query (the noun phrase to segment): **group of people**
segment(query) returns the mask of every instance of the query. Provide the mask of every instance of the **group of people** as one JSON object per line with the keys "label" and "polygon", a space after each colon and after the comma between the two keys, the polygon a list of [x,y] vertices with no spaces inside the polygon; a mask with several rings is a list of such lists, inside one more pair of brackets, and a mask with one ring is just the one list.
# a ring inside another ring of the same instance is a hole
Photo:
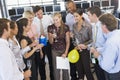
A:
{"label": "group of people", "polygon": [[[84,76],[86,75],[87,80],[95,80],[91,71],[91,57],[92,55],[95,59],[94,66],[96,75],[98,80],[119,80],[120,78],[120,67],[119,69],[120,61],[119,51],[120,45],[119,47],[120,40],[119,36],[120,32],[117,28],[117,21],[115,17],[111,14],[109,13],[101,14],[101,11],[99,7],[95,6],[90,7],[87,11],[87,16],[83,9],[77,9],[75,3],[72,1],[68,1],[66,5],[68,12],[66,16],[65,24],[62,19],[62,15],[59,13],[55,13],[52,18],[51,16],[47,15],[43,15],[43,11],[41,7],[39,6],[35,6],[33,10],[33,12],[29,11],[25,11],[22,18],[18,19],[16,22],[3,18],[0,19],[0,52],[1,50],[0,57],[0,80],[38,80],[38,70],[41,77],[41,80],[46,80],[45,61],[45,54],[47,57],[49,62],[50,76],[50,80],[60,80],[61,78],[60,70],[56,68],[56,57],[59,56],[66,58],[69,52],[73,49],[77,49],[79,53],[80,57],[80,59],[75,63],[70,63],[70,77],[69,75],[69,71],[64,69],[62,69],[62,80],[84,80]],[[39,38],[41,38],[42,37],[46,37],[47,39],[47,45],[40,43]],[[90,23],[95,23],[93,24]]]}

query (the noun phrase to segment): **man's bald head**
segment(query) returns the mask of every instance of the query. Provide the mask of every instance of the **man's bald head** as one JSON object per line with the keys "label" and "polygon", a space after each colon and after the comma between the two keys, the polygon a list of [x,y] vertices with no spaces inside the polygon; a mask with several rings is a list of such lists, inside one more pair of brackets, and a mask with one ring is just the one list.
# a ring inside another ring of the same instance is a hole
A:
{"label": "man's bald head", "polygon": [[66,5],[68,12],[73,13],[76,11],[76,6],[74,2],[72,1],[68,1]]}

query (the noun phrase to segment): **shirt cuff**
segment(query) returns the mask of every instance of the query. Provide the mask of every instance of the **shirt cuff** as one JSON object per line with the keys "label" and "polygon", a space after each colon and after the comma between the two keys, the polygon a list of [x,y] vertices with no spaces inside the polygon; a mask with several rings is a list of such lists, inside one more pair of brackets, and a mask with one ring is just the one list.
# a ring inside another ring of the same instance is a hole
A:
{"label": "shirt cuff", "polygon": [[101,59],[101,55],[99,55],[97,59],[98,59],[99,62]]}

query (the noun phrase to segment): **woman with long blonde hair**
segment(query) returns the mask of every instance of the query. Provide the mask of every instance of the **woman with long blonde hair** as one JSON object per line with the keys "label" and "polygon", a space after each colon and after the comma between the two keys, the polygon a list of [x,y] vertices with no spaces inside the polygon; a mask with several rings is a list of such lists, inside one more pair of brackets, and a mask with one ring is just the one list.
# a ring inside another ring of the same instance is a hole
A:
{"label": "woman with long blonde hair", "polygon": [[[69,27],[63,23],[61,14],[59,13],[55,13],[53,17],[54,22],[55,23],[49,26],[48,27],[48,35],[49,41],[51,44],[52,48],[52,52],[53,66],[54,76],[54,80],[60,80],[60,70],[58,69],[56,69],[56,58],[57,56],[65,58],[67,56],[70,43],[70,42]],[[69,77],[68,70],[66,70],[62,69],[62,80],[69,80]]]}

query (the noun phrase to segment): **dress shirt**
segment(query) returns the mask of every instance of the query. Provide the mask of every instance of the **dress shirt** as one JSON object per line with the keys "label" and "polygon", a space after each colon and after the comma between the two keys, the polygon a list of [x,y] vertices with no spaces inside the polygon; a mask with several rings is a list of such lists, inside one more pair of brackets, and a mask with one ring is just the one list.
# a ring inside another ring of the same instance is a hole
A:
{"label": "dress shirt", "polygon": [[[48,26],[53,24],[53,20],[51,16],[47,15],[43,15],[43,18],[41,20],[42,20],[42,24],[43,26],[44,32],[48,39],[47,32],[47,28]],[[36,16],[33,21],[37,26],[37,33],[40,34],[42,34],[40,32],[40,18],[39,20]]]}
{"label": "dress shirt", "polygon": [[79,23],[75,23],[73,26],[73,32],[72,30],[74,37],[73,35],[73,39],[76,41],[73,41],[73,43],[75,46],[79,44],[83,44],[87,45],[91,43],[92,41],[92,27],[88,22],[84,20],[81,26],[82,27],[80,31],[77,30],[77,26],[78,28],[77,24]]}
{"label": "dress shirt", "polygon": [[27,33],[30,38],[36,37],[37,33],[37,25],[32,23],[30,26],[30,31]]}
{"label": "dress shirt", "polygon": [[9,38],[8,43],[9,41],[9,46],[13,53],[16,59],[16,61],[20,70],[21,70],[22,72],[25,67],[24,60],[23,62],[23,57],[21,51],[20,46],[16,38],[14,37],[16,36],[13,37],[14,41],[13,40]]}
{"label": "dress shirt", "polygon": [[73,25],[75,22],[74,15],[70,13],[69,12],[66,16],[66,23],[65,24],[69,26],[70,31],[74,30],[73,29]]}
{"label": "dress shirt", "polygon": [[104,45],[104,48],[101,54],[98,58],[99,64],[103,70],[104,69],[106,72],[111,73],[116,73],[120,71],[120,30],[115,30],[111,32],[110,32],[106,35],[107,37],[106,36],[106,41]]}
{"label": "dress shirt", "polygon": [[[93,33],[91,34],[95,35],[96,33],[96,41],[95,39],[96,43],[95,41],[95,47],[100,48],[101,46],[102,48],[104,44],[106,39],[105,36],[105,35],[102,31],[101,22],[99,21],[92,26],[92,31]],[[94,33],[94,27],[96,27],[96,31],[98,32]],[[93,39],[94,41],[94,37],[93,35]]]}
{"label": "dress shirt", "polygon": [[0,80],[23,80],[23,73],[19,71],[15,58],[14,54],[13,53],[9,47],[9,42],[8,44],[7,40],[0,38],[0,52],[1,50],[0,57]]}

